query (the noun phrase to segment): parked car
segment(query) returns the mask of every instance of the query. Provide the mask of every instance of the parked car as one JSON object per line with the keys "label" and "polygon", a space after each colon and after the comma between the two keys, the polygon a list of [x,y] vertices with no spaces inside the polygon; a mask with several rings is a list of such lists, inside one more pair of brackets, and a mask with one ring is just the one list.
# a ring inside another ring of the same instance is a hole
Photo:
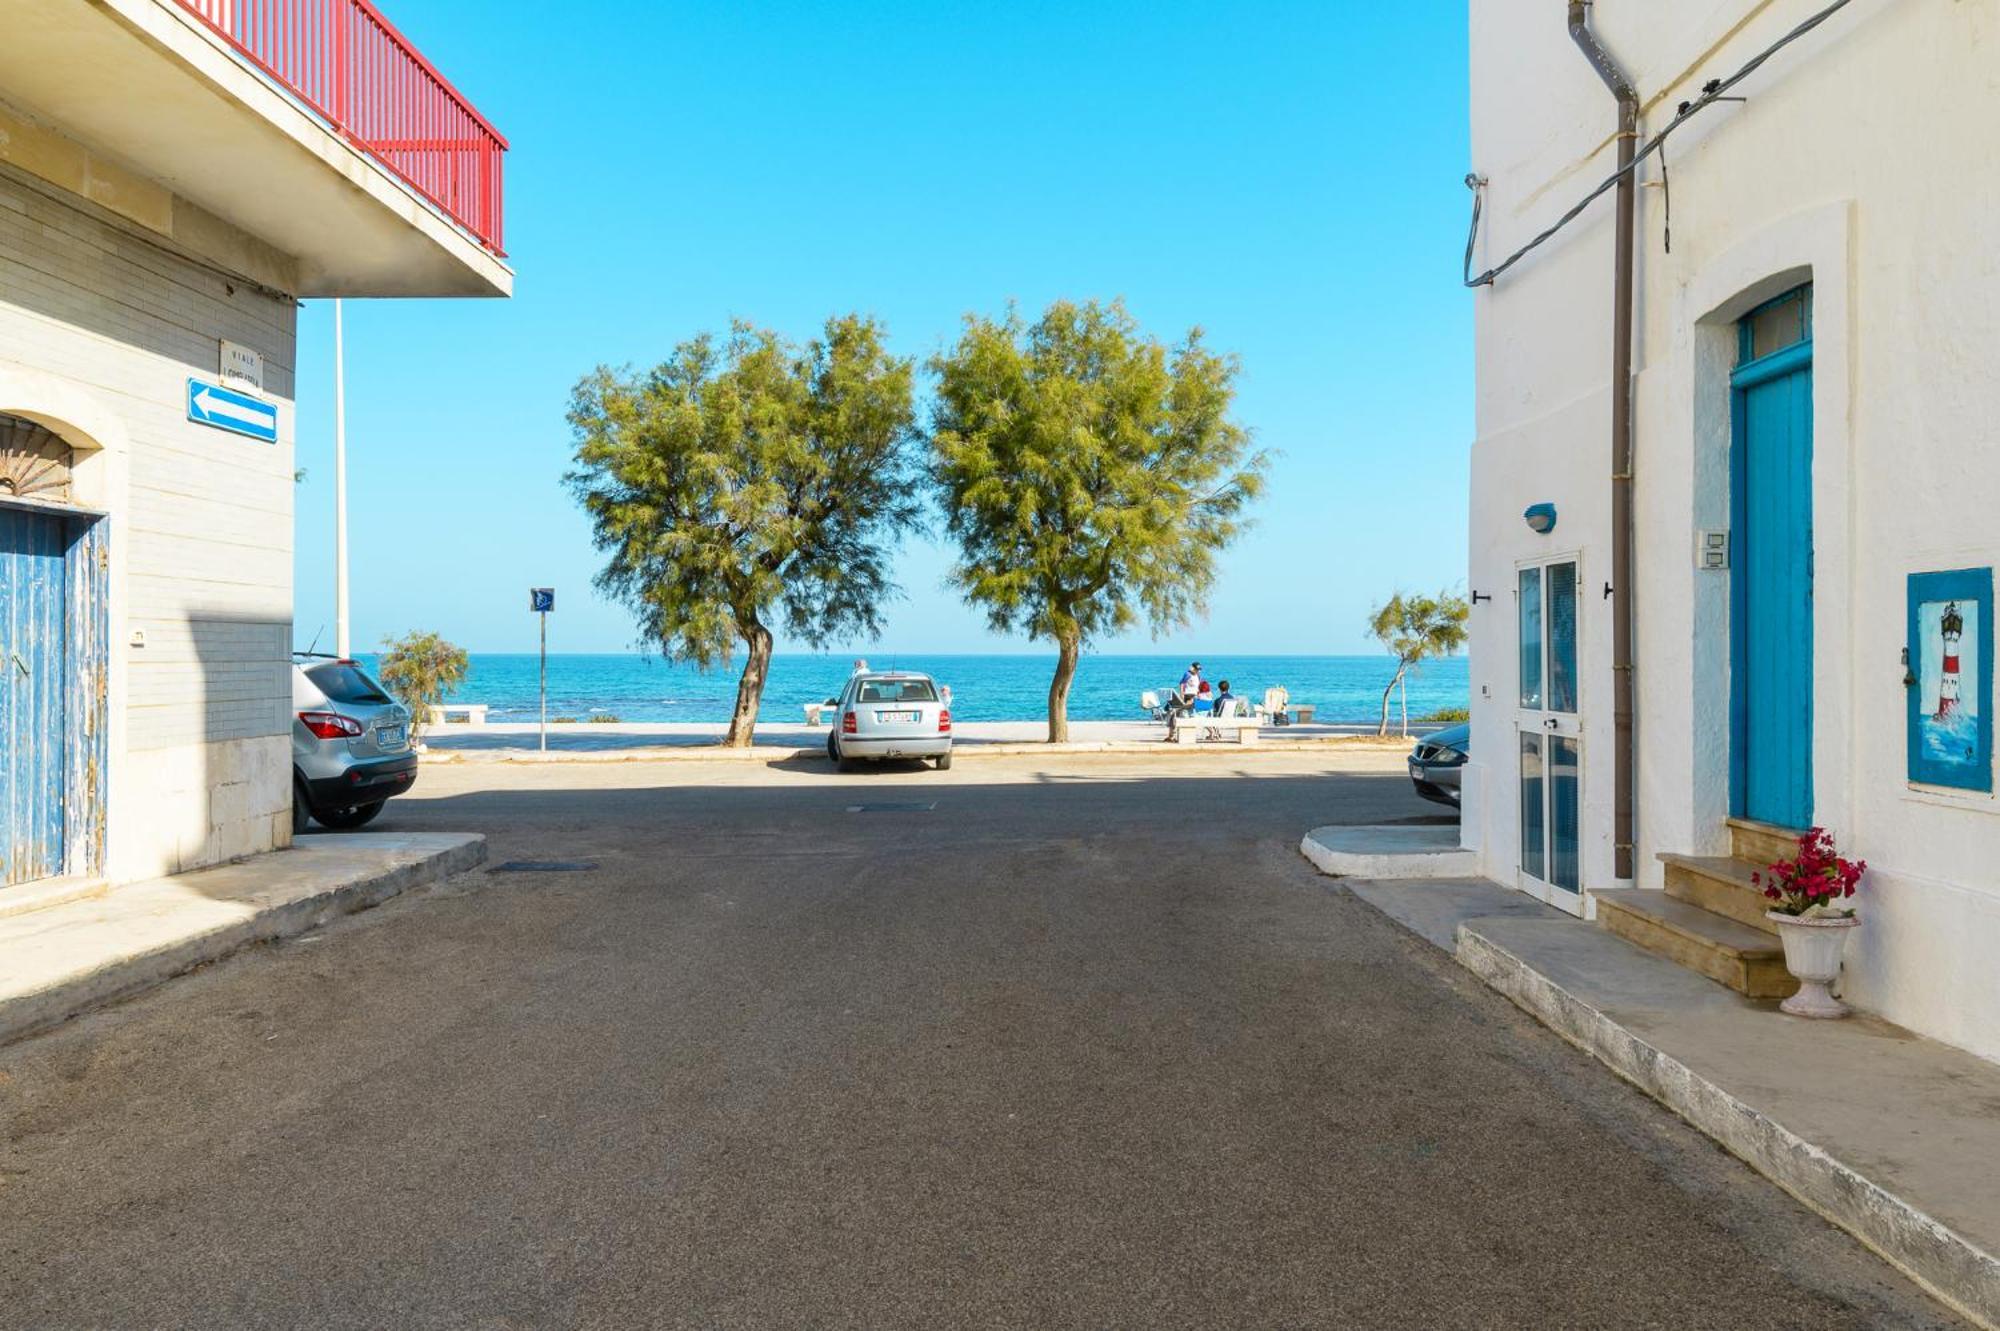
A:
{"label": "parked car", "polygon": [[375,819],[388,799],[409,790],[414,782],[419,762],[412,746],[409,711],[351,659],[298,656],[293,665],[294,720],[292,730],[294,781],[293,832],[305,831],[309,818],[332,830],[356,829]]}
{"label": "parked car", "polygon": [[1408,769],[1417,794],[1427,800],[1456,807],[1460,805],[1462,769],[1469,752],[1469,725],[1461,724],[1437,731],[1420,739],[1408,759]]}
{"label": "parked car", "polygon": [[828,739],[828,755],[846,772],[858,761],[898,758],[931,758],[941,771],[950,768],[952,757],[952,725],[947,696],[930,676],[918,673],[860,672],[850,678],[837,699],[833,727]]}

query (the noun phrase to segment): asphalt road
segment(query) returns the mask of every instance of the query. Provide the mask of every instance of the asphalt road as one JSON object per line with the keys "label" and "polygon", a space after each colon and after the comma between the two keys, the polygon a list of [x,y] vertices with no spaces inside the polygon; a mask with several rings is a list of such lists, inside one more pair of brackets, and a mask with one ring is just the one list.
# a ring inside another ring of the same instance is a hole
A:
{"label": "asphalt road", "polygon": [[489,832],[493,861],[571,858],[598,866],[572,873],[482,871],[296,941],[255,951],[0,1053],[0,1323],[13,1327],[1511,1327],[1830,1328],[1957,1325],[1876,1259],[1309,867],[1294,848],[1308,825],[1427,817],[1399,775],[1328,774],[1325,757],[977,759],[944,774],[912,769],[840,778],[822,764],[468,766],[436,770],[380,827]]}

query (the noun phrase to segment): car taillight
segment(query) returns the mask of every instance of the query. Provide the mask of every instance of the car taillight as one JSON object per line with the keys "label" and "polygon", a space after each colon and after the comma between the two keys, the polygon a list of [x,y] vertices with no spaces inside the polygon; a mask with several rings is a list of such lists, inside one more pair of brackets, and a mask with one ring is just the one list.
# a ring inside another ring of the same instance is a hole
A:
{"label": "car taillight", "polygon": [[365,732],[364,727],[352,719],[330,712],[307,711],[298,713],[299,719],[317,738],[330,739],[345,737],[361,737]]}
{"label": "car taillight", "polygon": [[848,711],[843,714],[841,728],[843,734],[858,734],[858,717],[856,712]]}
{"label": "car taillight", "polygon": [[938,733],[950,733],[952,724],[949,709],[941,709],[939,714],[938,727]]}

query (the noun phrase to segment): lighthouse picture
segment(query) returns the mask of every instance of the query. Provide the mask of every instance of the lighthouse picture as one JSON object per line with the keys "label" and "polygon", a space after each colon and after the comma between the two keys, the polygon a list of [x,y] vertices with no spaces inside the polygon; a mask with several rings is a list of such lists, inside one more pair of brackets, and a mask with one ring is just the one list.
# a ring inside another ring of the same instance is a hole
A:
{"label": "lighthouse picture", "polygon": [[1941,664],[1938,703],[1933,717],[1940,722],[1947,720],[1958,707],[1960,688],[1960,648],[1963,637],[1964,619],[1957,602],[1948,602],[1940,617]]}
{"label": "lighthouse picture", "polygon": [[1981,761],[1980,700],[1976,683],[1980,679],[1979,646],[1979,618],[1982,607],[1977,600],[1951,599],[1921,601],[1917,608],[1917,683],[1919,694],[1917,714],[1922,755],[1934,767],[1967,768]]}

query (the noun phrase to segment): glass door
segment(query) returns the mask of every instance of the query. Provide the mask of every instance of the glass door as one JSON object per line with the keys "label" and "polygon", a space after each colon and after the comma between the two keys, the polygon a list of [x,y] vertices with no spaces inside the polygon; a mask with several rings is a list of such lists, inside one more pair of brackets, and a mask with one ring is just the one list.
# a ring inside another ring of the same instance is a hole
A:
{"label": "glass door", "polygon": [[1519,886],[1531,895],[1576,915],[1581,913],[1580,870],[1580,774],[1578,638],[1580,567],[1577,557],[1572,554],[1520,566],[1517,571],[1518,660],[1517,753],[1519,768]]}

